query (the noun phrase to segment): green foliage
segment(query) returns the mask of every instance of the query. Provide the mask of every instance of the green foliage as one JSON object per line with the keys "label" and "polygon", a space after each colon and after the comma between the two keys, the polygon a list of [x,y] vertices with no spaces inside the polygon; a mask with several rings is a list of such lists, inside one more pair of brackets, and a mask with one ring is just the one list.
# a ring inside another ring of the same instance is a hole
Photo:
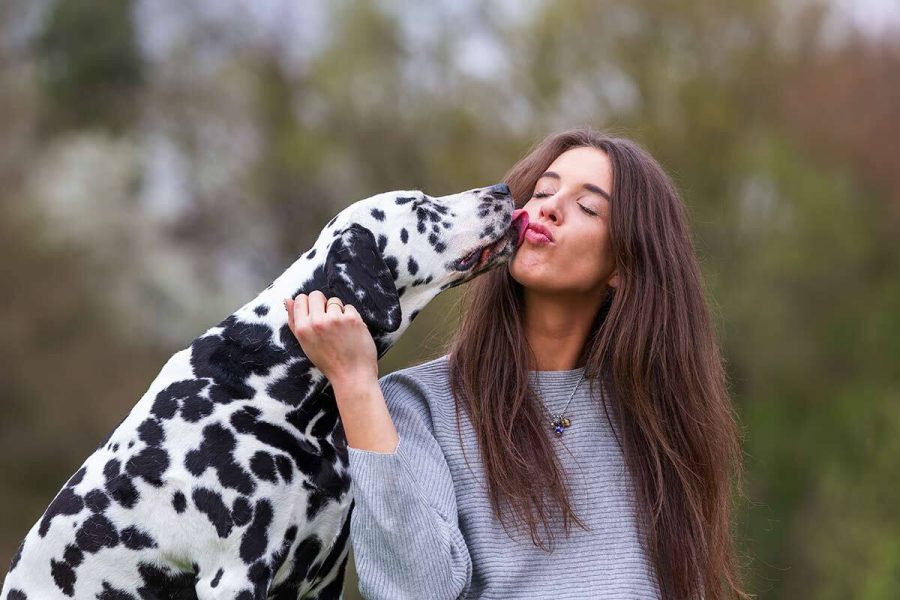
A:
{"label": "green foliage", "polygon": [[136,118],[144,67],[137,43],[132,13],[134,3],[130,0],[58,0],[51,6],[35,46],[39,78],[46,103],[48,124],[55,128],[106,127],[117,131],[127,127]]}

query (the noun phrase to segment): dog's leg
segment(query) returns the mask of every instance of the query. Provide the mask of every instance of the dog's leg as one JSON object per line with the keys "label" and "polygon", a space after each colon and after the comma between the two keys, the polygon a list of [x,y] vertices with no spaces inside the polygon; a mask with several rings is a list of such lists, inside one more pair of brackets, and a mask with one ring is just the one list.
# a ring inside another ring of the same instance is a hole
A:
{"label": "dog's leg", "polygon": [[342,596],[345,573],[351,545],[350,540],[350,525],[354,503],[351,502],[350,506],[345,515],[343,524],[331,547],[331,550],[322,563],[319,571],[316,575],[316,582],[301,598],[305,600],[340,600]]}

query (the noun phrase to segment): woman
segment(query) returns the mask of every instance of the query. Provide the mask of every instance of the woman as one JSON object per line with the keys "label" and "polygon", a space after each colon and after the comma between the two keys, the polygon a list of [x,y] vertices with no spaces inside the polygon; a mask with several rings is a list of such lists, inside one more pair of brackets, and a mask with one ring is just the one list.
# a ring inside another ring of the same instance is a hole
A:
{"label": "woman", "polygon": [[526,238],[509,264],[480,276],[467,286],[467,307],[446,356],[378,378],[375,346],[354,308],[316,292],[287,303],[292,329],[305,352],[332,382],[349,447],[349,466],[356,503],[350,530],[361,591],[366,598],[702,598],[749,597],[742,591],[729,528],[731,476],[740,484],[740,443],[683,206],[673,184],[656,161],[636,143],[581,129],[556,133],[539,142],[504,178],[530,223]]}

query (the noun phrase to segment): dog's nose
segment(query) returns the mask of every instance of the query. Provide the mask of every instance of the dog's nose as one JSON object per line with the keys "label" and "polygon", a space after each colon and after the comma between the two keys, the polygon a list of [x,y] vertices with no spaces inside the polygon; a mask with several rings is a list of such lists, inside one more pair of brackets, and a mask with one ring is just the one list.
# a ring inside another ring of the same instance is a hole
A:
{"label": "dog's nose", "polygon": [[509,195],[510,191],[509,187],[504,183],[500,183],[493,186],[488,191],[493,194],[504,195]]}

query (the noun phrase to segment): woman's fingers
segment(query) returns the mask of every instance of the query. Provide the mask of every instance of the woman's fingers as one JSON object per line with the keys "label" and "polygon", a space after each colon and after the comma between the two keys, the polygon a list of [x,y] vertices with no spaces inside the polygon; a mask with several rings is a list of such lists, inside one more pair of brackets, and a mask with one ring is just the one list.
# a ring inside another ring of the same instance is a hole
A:
{"label": "woman's fingers", "polygon": [[284,303],[288,313],[288,324],[292,332],[298,334],[309,328],[315,323],[324,324],[327,317],[338,318],[344,315],[350,315],[355,318],[360,318],[356,308],[351,305],[344,305],[337,297],[327,298],[320,290],[314,290],[308,294],[299,294],[293,299],[286,299]]}
{"label": "woman's fingers", "polygon": [[294,299],[285,299],[283,302],[287,312],[289,329],[292,333],[294,330],[294,326],[293,309]]}
{"label": "woman's fingers", "polygon": [[295,324],[306,324],[309,320],[309,316],[308,295],[300,293],[295,299],[295,305],[297,305],[299,309],[295,314]]}
{"label": "woman's fingers", "polygon": [[304,294],[298,294],[293,300],[289,301],[288,309],[289,323],[290,328],[296,337],[308,321],[308,309],[307,296]]}
{"label": "woman's fingers", "polygon": [[344,306],[342,301],[335,297],[327,298],[325,308],[326,306],[325,314],[335,318],[339,317],[343,314],[344,310],[343,311]]}
{"label": "woman's fingers", "polygon": [[313,290],[308,297],[308,310],[310,321],[314,323],[322,321],[325,313],[325,303],[326,299],[324,293],[318,290]]}

